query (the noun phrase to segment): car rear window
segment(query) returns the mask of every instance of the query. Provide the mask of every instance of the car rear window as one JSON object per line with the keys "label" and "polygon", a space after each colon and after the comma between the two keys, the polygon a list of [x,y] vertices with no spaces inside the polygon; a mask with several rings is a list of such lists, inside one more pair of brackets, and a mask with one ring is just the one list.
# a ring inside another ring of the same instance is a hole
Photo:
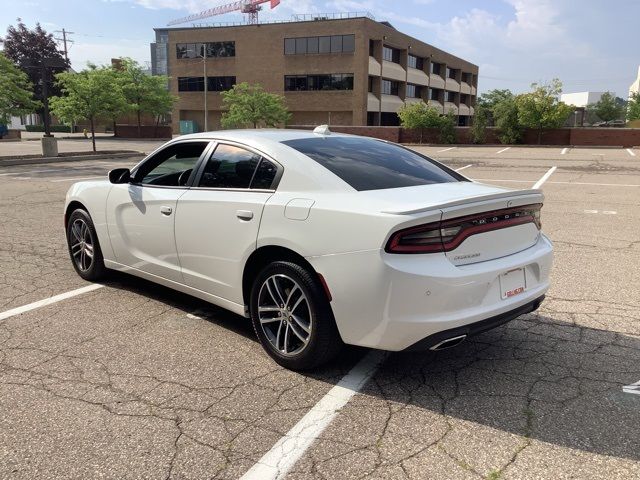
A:
{"label": "car rear window", "polygon": [[437,164],[433,160],[397,145],[376,140],[356,137],[328,137],[324,137],[289,140],[282,143],[308,156],[332,172],[358,191],[385,189],[460,181],[465,179],[453,171]]}

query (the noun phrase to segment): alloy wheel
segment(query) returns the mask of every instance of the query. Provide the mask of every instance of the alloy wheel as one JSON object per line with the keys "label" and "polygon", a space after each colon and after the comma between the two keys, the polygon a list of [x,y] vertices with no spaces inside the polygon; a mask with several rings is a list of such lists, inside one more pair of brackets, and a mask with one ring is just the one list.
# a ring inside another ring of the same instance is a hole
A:
{"label": "alloy wheel", "polygon": [[258,294],[258,316],[262,330],[270,343],[282,356],[293,356],[303,351],[309,343],[313,326],[311,309],[306,295],[298,283],[289,276],[282,274],[278,274],[268,277],[263,283]]}
{"label": "alloy wheel", "polygon": [[75,263],[80,271],[85,272],[91,268],[94,256],[94,244],[90,229],[87,223],[81,217],[74,220],[70,230],[70,240],[71,252]]}

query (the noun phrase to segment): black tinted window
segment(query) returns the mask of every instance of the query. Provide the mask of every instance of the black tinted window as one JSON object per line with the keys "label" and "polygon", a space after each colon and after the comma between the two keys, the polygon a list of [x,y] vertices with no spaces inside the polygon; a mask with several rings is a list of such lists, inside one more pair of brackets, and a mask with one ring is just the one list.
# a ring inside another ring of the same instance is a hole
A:
{"label": "black tinted window", "polygon": [[271,189],[277,172],[277,167],[271,162],[263,158],[256,171],[251,184],[251,189]]}
{"label": "black tinted window", "polygon": [[458,181],[464,179],[454,172],[438,165],[433,161],[410,150],[394,145],[371,139],[353,137],[328,137],[324,138],[313,138],[285,141],[283,143],[308,156],[335,174],[358,191],[405,187],[411,186]]}
{"label": "black tinted window", "polygon": [[259,155],[236,146],[221,144],[216,147],[214,152],[208,160],[199,183],[199,187],[220,188],[249,188],[250,183],[254,172],[261,158]]}

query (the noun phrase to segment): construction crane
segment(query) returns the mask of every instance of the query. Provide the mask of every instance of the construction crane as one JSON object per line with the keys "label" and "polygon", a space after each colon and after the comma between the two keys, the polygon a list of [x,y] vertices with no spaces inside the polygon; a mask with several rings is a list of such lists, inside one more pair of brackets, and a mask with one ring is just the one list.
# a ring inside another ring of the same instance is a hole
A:
{"label": "construction crane", "polygon": [[185,17],[171,21],[167,26],[170,26],[193,21],[232,12],[239,11],[248,15],[247,22],[249,24],[258,24],[258,13],[262,8],[261,4],[269,2],[271,10],[280,4],[280,0],[240,0],[228,4],[219,6]]}

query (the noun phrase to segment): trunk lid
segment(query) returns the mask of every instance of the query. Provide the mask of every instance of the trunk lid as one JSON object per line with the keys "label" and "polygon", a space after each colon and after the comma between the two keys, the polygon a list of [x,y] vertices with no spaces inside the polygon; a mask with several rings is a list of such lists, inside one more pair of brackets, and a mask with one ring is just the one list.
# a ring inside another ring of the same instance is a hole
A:
{"label": "trunk lid", "polygon": [[440,211],[441,226],[443,230],[463,225],[457,240],[450,243],[445,242],[445,255],[455,265],[463,265],[490,260],[513,254],[531,247],[538,241],[540,232],[538,226],[529,220],[531,209],[521,207],[543,204],[544,197],[540,190],[513,190],[470,182],[434,184],[421,188],[412,195],[402,198],[401,192],[395,192],[394,206],[385,209],[384,213],[409,216],[417,218]]}

